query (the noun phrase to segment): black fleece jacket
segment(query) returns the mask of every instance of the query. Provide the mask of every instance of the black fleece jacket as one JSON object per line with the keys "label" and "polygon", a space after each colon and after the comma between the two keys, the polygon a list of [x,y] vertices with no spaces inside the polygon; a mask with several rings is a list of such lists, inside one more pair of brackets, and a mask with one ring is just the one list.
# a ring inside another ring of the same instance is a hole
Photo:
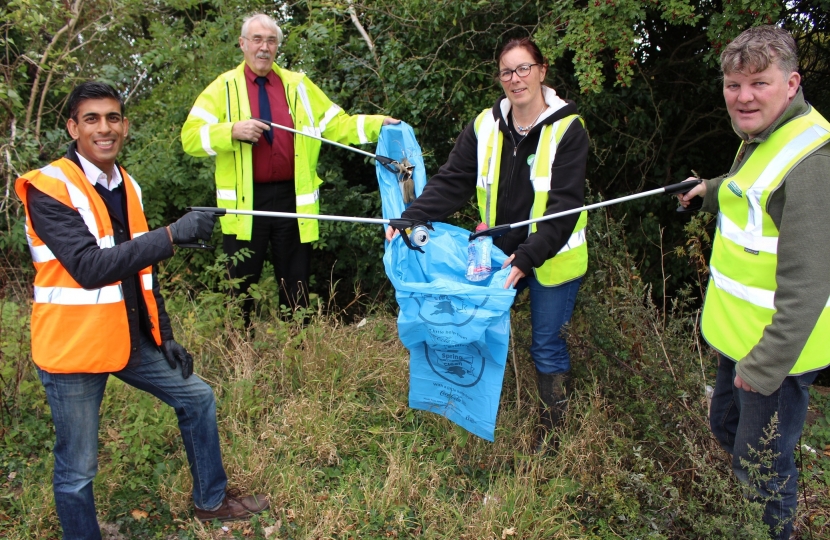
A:
{"label": "black fleece jacket", "polygon": [[[35,231],[73,278],[84,288],[97,288],[121,281],[127,313],[131,345],[129,363],[136,363],[139,358],[140,331],[152,341],[149,330],[151,326],[137,271],[153,264],[153,291],[158,308],[161,337],[163,341],[173,339],[173,333],[159,286],[156,263],[173,255],[173,246],[166,230],[161,228],[149,232],[134,239],[130,239],[129,229],[121,216],[127,216],[126,197],[102,197],[108,209],[114,232],[115,246],[107,249],[100,249],[95,238],[89,231],[80,213],[31,186],[27,198],[27,211]],[[77,156],[74,142],[67,149],[66,158],[73,162],[84,176],[83,168]],[[112,201],[120,199],[121,204],[120,212],[112,206]],[[97,184],[96,190],[106,189]],[[101,332],[109,330],[102,327]]]}
{"label": "black fleece jacket", "polygon": [[[507,97],[503,96],[496,101],[491,112],[497,120],[504,137],[499,176],[496,215],[496,225],[513,223],[529,219],[534,197],[528,159],[536,150],[542,126],[553,123],[568,115],[577,114],[577,106],[571,101],[535,126],[525,137],[520,138],[509,128],[512,117],[503,118],[500,104]],[[461,132],[447,161],[427,183],[422,193],[403,214],[402,218],[436,221],[442,221],[458,210],[475,194],[477,175],[477,141],[473,121]],[[551,183],[545,215],[580,207],[584,204],[586,164],[589,147],[588,136],[580,121],[573,121],[557,149],[551,172]],[[515,254],[513,264],[526,275],[552,257],[564,246],[572,233],[578,219],[578,214],[538,223],[536,233],[530,235],[530,226],[513,229],[502,237],[495,239],[494,243],[508,255]]]}

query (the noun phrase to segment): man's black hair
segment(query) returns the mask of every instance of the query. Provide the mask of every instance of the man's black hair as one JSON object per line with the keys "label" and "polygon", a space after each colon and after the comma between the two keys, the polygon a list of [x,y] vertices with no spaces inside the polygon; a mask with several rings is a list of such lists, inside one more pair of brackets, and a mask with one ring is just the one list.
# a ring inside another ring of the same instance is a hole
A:
{"label": "man's black hair", "polygon": [[104,99],[111,98],[119,101],[121,114],[123,117],[125,106],[123,100],[116,90],[108,84],[102,82],[90,81],[81,84],[75,87],[70,94],[68,99],[69,117],[77,122],[77,115],[81,103],[90,99]]}

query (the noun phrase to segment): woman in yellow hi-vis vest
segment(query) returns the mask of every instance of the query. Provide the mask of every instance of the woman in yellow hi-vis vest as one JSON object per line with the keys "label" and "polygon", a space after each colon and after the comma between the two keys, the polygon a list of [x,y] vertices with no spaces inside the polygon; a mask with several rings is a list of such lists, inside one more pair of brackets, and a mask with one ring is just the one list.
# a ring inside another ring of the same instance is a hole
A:
{"label": "woman in yellow hi-vis vest", "polygon": [[[548,66],[539,49],[529,38],[509,40],[500,51],[497,77],[504,91],[493,107],[484,111],[461,132],[447,161],[428,182],[422,194],[402,215],[408,219],[441,221],[465,205],[476,194],[482,221],[491,227],[583,206],[586,165],[589,141],[574,103],[559,98],[553,89],[544,84]],[[506,263],[513,265],[505,287],[530,288],[532,335],[531,355],[536,366],[541,404],[534,444],[540,452],[548,443],[552,429],[561,424],[566,409],[570,359],[561,331],[570,319],[581,280],[587,269],[586,216],[584,212],[560,219],[541,222],[530,227],[514,229],[494,241],[509,257]],[[391,240],[393,232],[390,228],[386,237]]]}

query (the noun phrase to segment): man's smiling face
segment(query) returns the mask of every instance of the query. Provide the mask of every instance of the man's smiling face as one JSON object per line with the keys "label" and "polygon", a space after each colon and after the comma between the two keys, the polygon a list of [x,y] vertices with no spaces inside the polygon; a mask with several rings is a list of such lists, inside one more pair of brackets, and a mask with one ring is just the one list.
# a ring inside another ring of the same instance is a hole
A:
{"label": "man's smiling face", "polygon": [[70,118],[67,122],[67,128],[71,136],[77,142],[77,152],[107,174],[112,170],[116,157],[120,151],[128,133],[129,121],[122,116],[120,103],[116,99],[110,98],[88,99],[80,103],[77,113],[76,118]]}
{"label": "man's smiling face", "polygon": [[774,61],[765,70],[753,73],[735,72],[724,75],[723,92],[728,112],[735,126],[750,136],[756,136],[765,130],[782,114],[796,94],[800,83],[800,76],[797,72],[785,73]]}

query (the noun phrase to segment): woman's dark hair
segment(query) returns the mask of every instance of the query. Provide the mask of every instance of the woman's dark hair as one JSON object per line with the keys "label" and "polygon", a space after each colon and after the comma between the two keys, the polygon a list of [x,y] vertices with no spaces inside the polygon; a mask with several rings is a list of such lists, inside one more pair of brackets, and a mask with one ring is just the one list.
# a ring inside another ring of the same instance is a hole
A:
{"label": "woman's dark hair", "polygon": [[517,48],[523,48],[529,52],[533,58],[535,63],[547,66],[547,62],[538,46],[529,38],[525,37],[526,38],[513,38],[504,44],[497,58],[497,63],[500,63],[502,57],[511,50]]}
{"label": "woman's dark hair", "polygon": [[90,99],[104,99],[111,98],[119,101],[121,114],[123,117],[125,107],[124,103],[117,91],[111,86],[102,82],[89,81],[76,86],[69,95],[68,99],[69,117],[76,121],[79,108],[81,103]]}

